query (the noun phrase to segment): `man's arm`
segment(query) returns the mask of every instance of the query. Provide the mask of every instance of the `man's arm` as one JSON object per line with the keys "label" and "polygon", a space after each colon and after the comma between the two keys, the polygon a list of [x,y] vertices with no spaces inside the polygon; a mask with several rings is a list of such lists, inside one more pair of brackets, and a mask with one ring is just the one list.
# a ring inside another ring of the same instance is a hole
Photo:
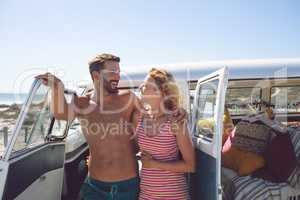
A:
{"label": "man's arm", "polygon": [[134,128],[136,128],[138,123],[138,121],[141,115],[144,111],[142,102],[141,101],[136,95],[134,92],[130,91],[129,92],[129,101],[131,101],[131,107],[130,122]]}
{"label": "man's arm", "polygon": [[139,152],[139,148],[136,135],[136,130],[139,120],[140,117],[142,112],[141,110],[142,108],[142,104],[140,100],[134,93],[130,91],[131,98],[130,99],[132,102],[132,108],[130,120],[131,125],[132,129],[132,135],[133,133],[132,139],[134,139],[135,147],[135,152],[137,153]]}
{"label": "man's arm", "polygon": [[55,76],[49,73],[48,73],[36,76],[36,78],[41,80],[43,84],[49,86],[51,89],[51,111],[53,115],[56,119],[61,120],[72,121],[75,117],[76,116],[75,111],[75,107],[68,103],[67,102],[65,98],[64,91],[64,85],[62,81]]}

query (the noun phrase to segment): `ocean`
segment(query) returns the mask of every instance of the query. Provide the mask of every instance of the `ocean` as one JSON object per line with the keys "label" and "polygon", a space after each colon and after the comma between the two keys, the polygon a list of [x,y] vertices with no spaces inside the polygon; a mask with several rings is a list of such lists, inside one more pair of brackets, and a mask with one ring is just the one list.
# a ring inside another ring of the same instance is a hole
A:
{"label": "ocean", "polygon": [[25,100],[27,96],[27,94],[25,93],[18,93],[20,94],[14,93],[0,93],[0,105],[11,105],[15,103],[18,104],[22,104]]}

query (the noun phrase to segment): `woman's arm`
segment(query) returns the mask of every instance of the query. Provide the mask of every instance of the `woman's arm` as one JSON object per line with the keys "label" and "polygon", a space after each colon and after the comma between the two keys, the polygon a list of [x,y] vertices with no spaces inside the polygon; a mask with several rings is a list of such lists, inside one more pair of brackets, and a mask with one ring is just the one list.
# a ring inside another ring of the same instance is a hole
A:
{"label": "woman's arm", "polygon": [[151,155],[146,152],[142,152],[142,159],[143,167],[148,168],[154,168],[175,172],[195,172],[195,153],[194,149],[189,133],[187,125],[187,121],[183,123],[175,124],[173,122],[172,129],[173,133],[176,135],[177,143],[182,156],[182,159],[177,161],[163,162],[155,160],[151,157]]}

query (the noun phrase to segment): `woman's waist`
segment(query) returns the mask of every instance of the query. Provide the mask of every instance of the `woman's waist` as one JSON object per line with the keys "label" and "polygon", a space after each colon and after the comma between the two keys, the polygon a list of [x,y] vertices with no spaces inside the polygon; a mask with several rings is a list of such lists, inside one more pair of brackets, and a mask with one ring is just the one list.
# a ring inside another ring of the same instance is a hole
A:
{"label": "woman's waist", "polygon": [[185,178],[185,173],[181,172],[173,172],[165,170],[158,169],[152,168],[142,168],[142,169],[140,173],[140,177],[143,178],[156,178],[161,179],[162,177],[171,178]]}
{"label": "woman's waist", "polygon": [[159,170],[151,169],[142,169],[141,173],[140,174],[140,182],[141,188],[151,188],[157,190],[164,189],[169,188],[167,189],[178,188],[176,189],[181,188],[183,189],[187,187],[187,182],[185,174],[183,173],[172,172]]}
{"label": "woman's waist", "polygon": [[170,162],[177,161],[179,160],[179,156],[178,152],[154,152],[145,150],[147,151],[145,152],[148,152],[152,157],[154,159],[161,162]]}

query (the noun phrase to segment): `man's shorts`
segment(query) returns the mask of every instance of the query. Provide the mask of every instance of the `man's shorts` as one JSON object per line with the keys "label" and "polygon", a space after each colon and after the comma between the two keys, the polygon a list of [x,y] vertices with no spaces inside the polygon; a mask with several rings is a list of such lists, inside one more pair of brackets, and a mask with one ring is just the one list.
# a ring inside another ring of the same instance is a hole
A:
{"label": "man's shorts", "polygon": [[122,181],[114,182],[104,182],[97,180],[88,177],[83,184],[81,188],[81,195],[84,200],[134,200],[138,199],[139,189],[139,179],[138,177]]}

